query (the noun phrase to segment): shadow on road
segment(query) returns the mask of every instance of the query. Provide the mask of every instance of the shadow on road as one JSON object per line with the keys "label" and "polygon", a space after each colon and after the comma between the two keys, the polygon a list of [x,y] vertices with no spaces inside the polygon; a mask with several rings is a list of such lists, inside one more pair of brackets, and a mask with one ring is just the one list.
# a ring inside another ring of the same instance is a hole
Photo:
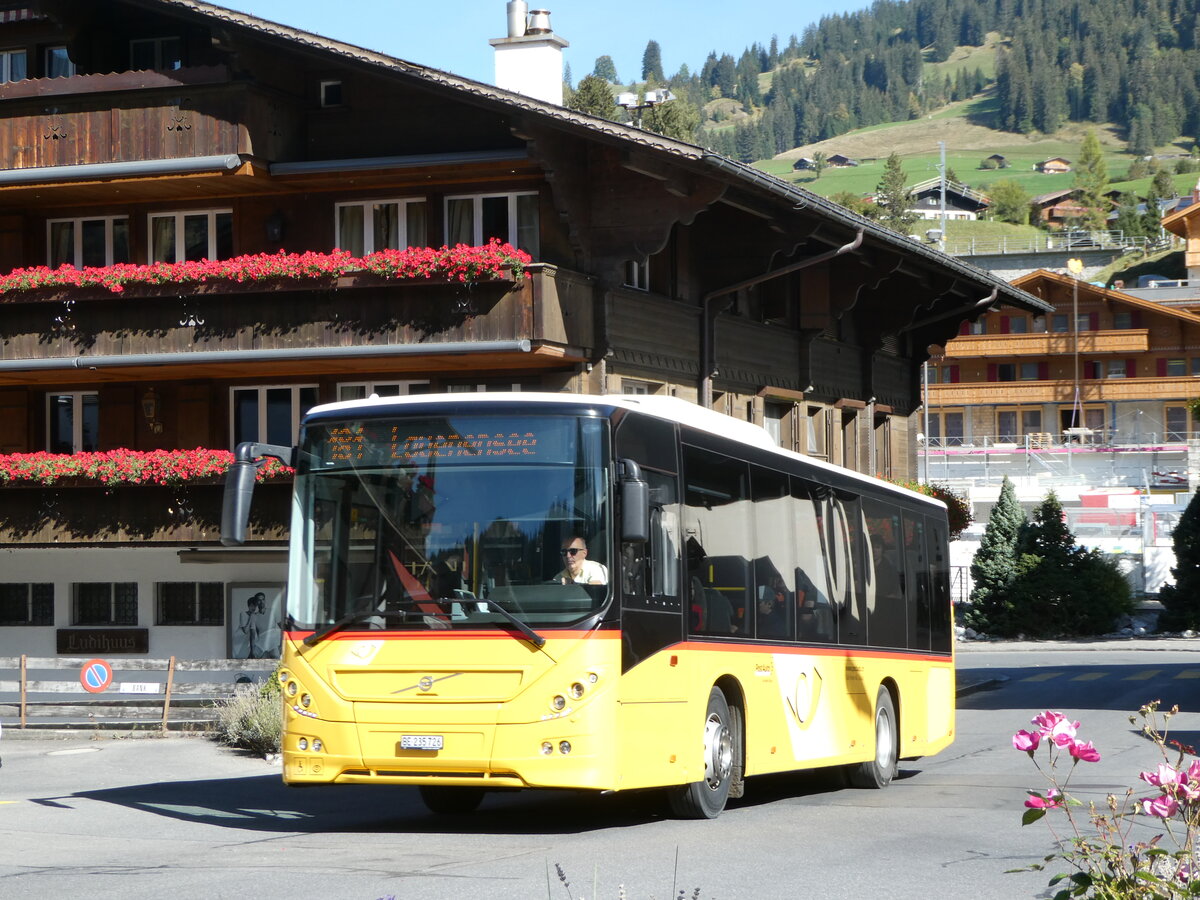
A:
{"label": "shadow on road", "polygon": [[[424,807],[414,787],[339,786],[287,788],[276,774],[235,778],[166,781],[32,799],[33,804],[69,808],[74,800],[88,799],[192,823],[247,830],[265,834],[358,833],[547,835],[592,832],[670,818],[664,794],[656,791],[634,791],[605,796],[588,792],[550,791],[498,791],[488,794],[478,811],[462,816],[434,815]],[[726,816],[736,811],[782,801],[803,801],[825,793],[846,790],[851,796],[859,792],[844,788],[844,778],[833,769],[748,778],[745,797],[730,801]],[[916,774],[902,769],[900,778]]]}

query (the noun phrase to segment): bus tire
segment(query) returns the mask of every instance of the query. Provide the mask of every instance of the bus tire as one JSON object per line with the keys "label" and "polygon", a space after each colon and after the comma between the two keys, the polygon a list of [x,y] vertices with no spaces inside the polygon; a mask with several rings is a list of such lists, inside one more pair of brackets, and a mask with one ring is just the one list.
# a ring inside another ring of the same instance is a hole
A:
{"label": "bus tire", "polygon": [[423,802],[430,811],[437,814],[458,815],[473,812],[481,803],[484,793],[483,788],[442,786],[420,786],[419,791]]}
{"label": "bus tire", "polygon": [[898,749],[898,729],[893,700],[888,688],[881,686],[877,695],[874,718],[874,758],[869,761],[851,766],[848,773],[851,785],[858,788],[879,789],[886,787],[893,779],[897,771]]}
{"label": "bus tire", "polygon": [[674,815],[680,818],[699,819],[715,819],[725,807],[735,772],[737,757],[740,752],[740,743],[724,693],[715,686],[710,691],[703,732],[705,775],[703,780],[669,789],[670,806]]}

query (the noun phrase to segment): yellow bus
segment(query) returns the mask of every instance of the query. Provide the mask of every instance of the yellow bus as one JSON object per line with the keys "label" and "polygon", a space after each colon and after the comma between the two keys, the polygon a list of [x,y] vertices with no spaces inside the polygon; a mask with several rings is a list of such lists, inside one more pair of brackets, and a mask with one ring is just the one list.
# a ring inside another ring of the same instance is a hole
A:
{"label": "yellow bus", "polygon": [[280,682],[284,697],[283,777],[286,783],[417,785],[429,809],[469,813],[489,789],[560,788],[612,791],[664,789],[679,817],[712,818],[743,791],[747,776],[826,766],[846,766],[855,785],[884,788],[904,760],[946,748],[954,734],[954,665],[945,506],[916,493],[778,448],[762,428],[668,397],[488,393],[379,398],[318,406],[304,418],[298,447],[241,444],[227,480],[222,541],[244,541],[256,466],[271,455],[296,467]]}

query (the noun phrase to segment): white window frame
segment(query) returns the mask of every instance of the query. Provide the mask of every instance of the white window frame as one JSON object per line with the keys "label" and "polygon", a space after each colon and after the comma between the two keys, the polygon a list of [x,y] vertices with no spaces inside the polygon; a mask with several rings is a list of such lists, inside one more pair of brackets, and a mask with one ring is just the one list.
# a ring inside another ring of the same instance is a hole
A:
{"label": "white window frame", "polygon": [[[155,626],[168,627],[223,627],[225,623],[225,598],[226,584],[220,581],[196,582],[181,581],[177,582],[155,582],[154,587],[155,604],[154,609]],[[164,606],[168,599],[166,595],[169,584],[190,587],[191,599],[191,616],[189,620],[168,622],[164,612]],[[203,621],[201,591],[206,587],[210,593],[215,588],[219,593],[221,600],[217,607],[218,616],[214,617],[215,621]]]}
{"label": "white window frame", "polygon": [[[256,391],[258,396],[256,429],[257,437],[253,438],[242,436],[242,440],[255,440],[259,442],[268,442],[266,394],[270,390],[290,390],[291,427],[290,438],[293,443],[297,440],[300,421],[305,411],[301,409],[300,392],[306,389],[319,390],[318,385],[314,383],[298,384],[240,385],[230,387],[229,402],[229,417],[231,442],[234,450],[238,442],[237,427],[237,410],[236,399],[239,392]],[[319,395],[315,402],[320,403]]]}
{"label": "white window frame", "polygon": [[646,381],[621,377],[621,393],[624,395],[653,395],[657,393],[657,385]]}
{"label": "white window frame", "polygon": [[[336,108],[344,105],[343,81],[339,79],[328,79],[319,81],[319,103],[322,108]],[[338,92],[341,97],[337,102],[330,102],[328,99],[328,89],[336,86],[339,90]]]}
{"label": "white window frame", "polygon": [[[44,627],[53,626],[55,619],[54,596],[54,584],[47,582],[5,582],[2,586],[6,592],[10,592],[15,595],[24,593],[24,617],[8,620],[0,619],[4,627]],[[35,615],[35,607],[49,599],[49,620],[45,621]],[[16,600],[18,607],[22,601],[19,596],[9,598]],[[48,593],[50,597],[37,596]]]}
{"label": "white window frame", "polygon": [[649,262],[648,258],[626,260],[625,265],[624,286],[641,291],[649,291]]}
{"label": "white window frame", "polygon": [[[51,255],[53,244],[52,237],[54,225],[68,223],[73,226],[72,264],[77,268],[82,268],[83,238],[83,223],[88,222],[101,221],[105,222],[105,266],[115,265],[113,231],[115,222],[120,221],[129,222],[129,216],[84,216],[82,217],[51,219],[46,222],[47,265],[53,267],[54,265]],[[127,244],[131,235],[127,233]]]}
{"label": "white window frame", "polygon": [[[355,382],[339,382],[336,386],[338,402],[343,402],[358,399],[365,399],[375,395],[382,397],[399,396],[408,396],[412,393],[411,389],[415,386],[431,387],[431,382],[427,379],[422,380],[399,380]],[[364,398],[350,398],[342,396],[343,390],[350,388],[361,388],[365,391]],[[397,390],[382,394],[378,392],[382,388],[396,388]],[[419,394],[432,392],[427,390],[416,392]]]}
{"label": "white window frame", "polygon": [[[0,83],[8,83],[28,79],[29,75],[27,50],[23,48],[8,48],[0,51]],[[19,79],[12,76],[12,60],[19,55],[24,62],[24,75]]]}
{"label": "white window frame", "polygon": [[[49,451],[51,444],[51,431],[52,427],[54,398],[59,397],[72,397],[72,453],[84,452],[90,449],[83,446],[83,398],[88,397],[94,397],[99,404],[99,393],[95,391],[49,391],[46,396],[46,422],[45,445]],[[99,434],[96,438],[98,447]],[[93,450],[98,448],[89,448]]]}
{"label": "white window frame", "polygon": [[515,392],[520,392],[524,389],[521,383],[515,382],[508,384],[494,383],[452,383],[445,386],[446,393],[472,393],[477,392],[481,393],[510,391]]}
{"label": "white window frame", "polygon": [[51,61],[56,51],[62,51],[67,61],[67,65],[69,70],[65,76],[53,76],[56,77],[70,77],[75,75],[77,70],[74,62],[70,58],[68,50],[65,44],[61,44],[44,47],[43,61],[45,77],[51,77],[49,73],[51,69]]}
{"label": "white window frame", "polygon": [[[390,204],[398,205],[398,249],[414,246],[426,246],[428,235],[420,236],[416,244],[408,234],[408,206],[418,204],[426,204],[426,197],[402,198],[374,199],[336,203],[334,209],[334,227],[335,243],[341,248],[341,211],[346,208],[359,207],[363,209],[363,233],[361,237],[364,255],[387,248],[374,248],[374,226],[373,222],[375,207]],[[426,224],[428,229],[428,208],[426,214]]]}
{"label": "white window frame", "polygon": [[[153,64],[150,70],[159,71],[175,71],[183,67],[183,55],[184,43],[182,37],[178,35],[163,35],[158,37],[130,39],[129,44],[129,57],[131,69],[133,65],[134,51],[135,45],[148,44],[153,46]],[[166,41],[177,41],[179,46],[179,55],[178,64],[168,69],[163,63],[163,46]]]}
{"label": "white window frame", "polygon": [[[491,193],[451,195],[445,197],[443,203],[443,230],[445,243],[451,244],[450,232],[451,222],[449,209],[452,201],[469,200],[473,201],[472,246],[480,246],[484,243],[482,206],[485,199],[506,198],[508,215],[508,242],[514,246],[518,246],[519,225],[518,221],[519,197],[539,197],[539,191],[516,191]],[[536,258],[540,250],[540,211],[536,225],[538,247],[528,251]]]}
{"label": "white window frame", "polygon": [[171,218],[175,220],[175,262],[182,262],[185,258],[185,241],[184,221],[186,217],[199,216],[207,216],[208,246],[206,257],[210,260],[217,260],[216,242],[217,238],[216,217],[220,215],[231,215],[231,228],[233,211],[230,207],[216,209],[196,209],[147,213],[147,263],[152,264],[161,260],[154,260],[154,223],[156,219]]}

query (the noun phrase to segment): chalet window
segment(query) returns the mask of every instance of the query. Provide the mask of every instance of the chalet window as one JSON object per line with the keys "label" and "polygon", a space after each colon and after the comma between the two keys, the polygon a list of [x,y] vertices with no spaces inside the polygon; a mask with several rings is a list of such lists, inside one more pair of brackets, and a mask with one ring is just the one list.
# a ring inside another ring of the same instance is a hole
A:
{"label": "chalet window", "polygon": [[446,382],[446,391],[452,393],[491,392],[519,392],[523,390],[533,390],[538,386],[528,381],[524,382],[498,381],[481,383],[475,382],[458,381],[458,382]]}
{"label": "chalet window", "polygon": [[410,200],[382,200],[336,204],[335,209],[338,248],[357,256],[387,249],[401,249],[413,246],[427,246],[427,205],[423,199]]}
{"label": "chalet window", "polygon": [[0,583],[0,626],[48,626],[54,624],[54,586],[50,583]]}
{"label": "chalet window", "polygon": [[810,406],[806,408],[805,420],[806,424],[805,451],[807,455],[819,458],[828,458],[828,445],[827,424],[828,410],[818,406]]}
{"label": "chalet window", "polygon": [[161,582],[156,584],[156,624],[165,626],[180,625],[208,625],[219,626],[224,624],[225,588],[223,582]]}
{"label": "chalet window", "polygon": [[644,291],[649,291],[649,285],[648,258],[638,260],[626,260],[625,265],[624,286]]}
{"label": "chalet window", "polygon": [[177,70],[183,67],[182,52],[182,42],[178,36],[138,39],[130,40],[130,69],[134,71],[147,70]]}
{"label": "chalet window", "polygon": [[1163,374],[1168,377],[1184,377],[1187,373],[1187,360],[1182,358],[1174,358],[1165,360],[1165,371]]}
{"label": "chalet window", "polygon": [[122,583],[73,583],[72,626],[92,626],[113,625],[136,626],[138,622],[138,585],[132,582]]}
{"label": "chalet window", "polygon": [[996,367],[996,381],[1004,382],[1017,380],[1017,368],[1015,364],[998,364]]}
{"label": "chalet window", "polygon": [[66,46],[53,46],[45,48],[44,54],[44,78],[68,77],[72,76],[76,73],[75,64],[70,60]]}
{"label": "chalet window", "polygon": [[986,319],[982,319],[970,323],[969,328],[969,334],[974,335],[985,335],[987,332],[987,324]]}
{"label": "chalet window", "polygon": [[52,453],[67,454],[98,450],[99,406],[99,395],[94,392],[70,392],[47,395],[47,450]]}
{"label": "chalet window", "polygon": [[291,446],[297,438],[300,419],[311,408],[317,404],[317,389],[315,385],[298,386],[233,387],[231,405],[233,446],[245,441],[252,441]]}
{"label": "chalet window", "polygon": [[343,96],[342,82],[339,80],[324,80],[319,83],[319,98],[321,107],[337,107],[343,105],[344,101]]}
{"label": "chalet window", "polygon": [[1133,327],[1132,320],[1132,313],[1127,311],[1125,312],[1113,312],[1113,326],[1114,330],[1125,330]]}
{"label": "chalet window", "polygon": [[961,446],[964,442],[964,413],[960,411],[940,411],[930,413],[928,418],[929,430],[927,437],[927,445],[935,449],[948,446]]}
{"label": "chalet window", "polygon": [[339,401],[345,401],[365,399],[373,395],[382,397],[416,395],[431,393],[432,387],[429,381],[425,380],[412,381],[340,383],[337,388]]}
{"label": "chalet window", "polygon": [[1006,326],[1005,333],[1018,334],[1023,334],[1028,332],[1028,319],[1023,316],[1014,316],[1010,317],[1005,317],[1002,321]]}
{"label": "chalet window", "polygon": [[48,265],[55,269],[65,264],[81,267],[101,267],[131,262],[129,222],[128,217],[99,217],[90,218],[51,220],[47,223],[48,233]]}
{"label": "chalet window", "polygon": [[1109,360],[1107,363],[1107,372],[1106,377],[1111,379],[1128,377],[1127,366],[1127,360]]}
{"label": "chalet window", "polygon": [[649,382],[626,378],[621,378],[621,393],[627,395],[651,395],[655,393],[655,386]]}
{"label": "chalet window", "polygon": [[1038,433],[1042,431],[1042,412],[1039,408],[1034,410],[1024,410],[1020,412],[1022,433],[1026,435]]}
{"label": "chalet window", "polygon": [[1035,316],[1032,321],[1032,333],[1047,333],[1047,322],[1045,316]]}
{"label": "chalet window", "polygon": [[1194,377],[1200,377],[1200,357],[1191,357],[1191,375]]}
{"label": "chalet window", "polygon": [[450,245],[463,244],[478,246],[493,238],[510,243],[537,259],[540,254],[539,197],[536,192],[506,194],[447,197],[445,203],[445,227],[446,243]]}
{"label": "chalet window", "polygon": [[1040,376],[1040,366],[1038,362],[1024,362],[1020,364],[1020,380],[1039,380]]}
{"label": "chalet window", "polygon": [[1003,410],[997,412],[997,441],[1008,443],[1015,442],[1019,436],[1017,425],[1017,410]]}
{"label": "chalet window", "polygon": [[1166,406],[1164,413],[1165,441],[1180,442],[1188,439],[1188,411],[1186,406]]}
{"label": "chalet window", "polygon": [[12,82],[24,80],[28,77],[27,56],[25,49],[0,50],[0,82]]}
{"label": "chalet window", "polygon": [[1056,333],[1067,333],[1069,330],[1069,317],[1065,314],[1053,314],[1052,319],[1051,330]]}
{"label": "chalet window", "polygon": [[173,262],[227,259],[233,257],[232,214],[231,210],[212,210],[208,211],[184,211],[149,215],[150,248],[150,262]]}
{"label": "chalet window", "polygon": [[777,445],[791,449],[790,434],[785,444],[784,438],[787,433],[787,427],[788,417],[792,410],[792,405],[777,402],[765,401],[763,411],[763,427]]}

